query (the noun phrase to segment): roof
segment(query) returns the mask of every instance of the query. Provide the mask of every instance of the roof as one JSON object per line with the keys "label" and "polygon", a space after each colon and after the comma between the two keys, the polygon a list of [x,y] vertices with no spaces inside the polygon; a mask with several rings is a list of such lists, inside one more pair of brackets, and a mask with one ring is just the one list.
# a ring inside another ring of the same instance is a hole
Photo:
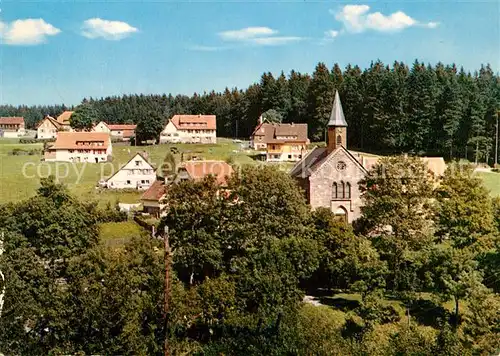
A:
{"label": "roof", "polygon": [[134,155],[123,165],[112,175],[108,178],[105,180],[108,181],[112,178],[117,174],[133,160],[138,156],[140,156],[153,170],[154,168],[145,155],[140,152],[136,152],[136,154]]}
{"label": "roof", "polygon": [[175,115],[169,120],[174,124],[177,129],[195,129],[216,130],[216,115],[203,115]]}
{"label": "roof", "polygon": [[126,138],[130,138],[135,136],[135,130],[124,130],[122,134],[123,137]]}
{"label": "roof", "polygon": [[70,118],[73,113],[73,111],[64,111],[63,113],[58,116],[56,120],[61,124],[65,125],[69,125],[70,123]]}
{"label": "roof", "polygon": [[166,188],[163,181],[159,180],[157,180],[153,182],[153,183],[144,193],[141,197],[141,200],[147,200],[158,201],[164,196],[166,192]]}
{"label": "roof", "polygon": [[[446,164],[443,157],[420,157],[425,165],[426,165],[428,170],[438,177],[443,176],[446,169]],[[381,157],[379,156],[366,156],[360,155],[360,161],[363,166],[368,170],[372,169],[378,162]]]}
{"label": "roof", "polygon": [[40,121],[39,121],[36,127],[38,128],[45,120],[49,120],[56,128],[60,128],[61,126],[61,124],[55,119],[49,115],[47,115]]}
{"label": "roof", "polygon": [[137,125],[133,124],[106,124],[110,130],[135,130]]}
{"label": "roof", "polygon": [[183,162],[180,169],[185,169],[191,178],[195,180],[200,180],[207,176],[211,175],[215,176],[217,183],[221,185],[227,185],[227,177],[230,177],[234,171],[230,165],[223,161],[212,161],[207,160],[203,161],[191,161]]}
{"label": "roof", "polygon": [[346,127],[348,126],[346,121],[344,115],[338,91],[336,91],[333,105],[328,124],[328,126],[342,127]]}
{"label": "roof", "polygon": [[[307,134],[308,128],[307,124],[301,123],[302,124],[290,123],[260,123],[255,129],[252,136],[264,136],[262,140],[258,142],[267,143],[277,139],[276,136],[295,136],[297,137],[296,141],[307,141]],[[286,139],[289,141],[293,141],[293,139]]]}
{"label": "roof", "polygon": [[19,125],[24,124],[24,118],[22,117],[0,117],[0,124],[17,124]]}
{"label": "roof", "polygon": [[269,141],[268,140],[267,144],[278,144],[295,143],[307,143],[307,140],[293,139],[273,139]]}
{"label": "roof", "polygon": [[92,148],[107,149],[110,143],[110,136],[108,133],[96,132],[59,132],[57,136],[55,144],[50,149],[80,149],[83,145],[77,145],[77,142],[103,142],[102,145],[91,144],[87,146],[83,146],[85,148]]}

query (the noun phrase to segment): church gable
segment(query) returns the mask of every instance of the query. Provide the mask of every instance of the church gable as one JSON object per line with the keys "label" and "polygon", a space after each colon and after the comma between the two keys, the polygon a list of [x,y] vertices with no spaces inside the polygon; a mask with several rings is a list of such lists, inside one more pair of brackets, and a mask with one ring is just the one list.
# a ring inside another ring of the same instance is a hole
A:
{"label": "church gable", "polygon": [[356,159],[353,155],[348,152],[344,147],[339,147],[324,159],[324,160],[315,170],[311,175],[312,180],[320,179],[339,180],[348,180],[357,184],[357,181],[365,175],[366,171]]}

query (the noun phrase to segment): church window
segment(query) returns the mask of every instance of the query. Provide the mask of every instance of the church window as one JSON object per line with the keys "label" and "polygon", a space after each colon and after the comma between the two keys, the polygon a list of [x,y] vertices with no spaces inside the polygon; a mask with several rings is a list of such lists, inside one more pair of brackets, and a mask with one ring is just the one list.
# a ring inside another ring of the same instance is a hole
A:
{"label": "church window", "polygon": [[338,197],[338,186],[336,182],[334,182],[332,186],[332,198],[335,199]]}
{"label": "church window", "polygon": [[338,161],[336,165],[336,169],[339,171],[345,170],[346,168],[346,163],[342,161]]}
{"label": "church window", "polygon": [[341,145],[342,143],[342,139],[341,135],[338,135],[337,138],[337,145]]}
{"label": "church window", "polygon": [[340,189],[339,190],[337,198],[343,199],[344,197],[345,199],[345,183],[342,181],[339,186]]}
{"label": "church window", "polygon": [[345,197],[346,199],[350,199],[351,197],[351,185],[348,181],[346,184]]}

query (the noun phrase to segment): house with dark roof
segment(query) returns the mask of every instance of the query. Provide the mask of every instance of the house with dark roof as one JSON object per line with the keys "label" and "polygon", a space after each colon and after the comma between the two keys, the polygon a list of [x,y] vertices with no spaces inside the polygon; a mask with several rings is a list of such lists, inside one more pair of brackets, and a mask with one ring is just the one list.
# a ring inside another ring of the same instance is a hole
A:
{"label": "house with dark roof", "polygon": [[216,143],[216,115],[199,115],[174,115],[168,122],[160,134],[160,143],[200,143],[211,144]]}
{"label": "house with dark roof", "polygon": [[285,140],[309,143],[308,136],[307,124],[285,123],[267,123],[263,121],[262,117],[260,117],[257,126],[254,130],[250,138],[250,147],[256,150],[260,150],[265,151],[267,148],[267,144],[273,141],[280,141],[278,140],[287,141]]}
{"label": "house with dark roof", "polygon": [[20,137],[25,135],[25,123],[23,117],[0,117],[0,137],[14,138]]}
{"label": "house with dark roof", "polygon": [[133,189],[144,190],[150,187],[156,179],[155,169],[149,161],[145,153],[136,153],[129,161],[105,181],[105,187],[112,189]]}
{"label": "house with dark roof", "polygon": [[[343,220],[350,223],[361,217],[362,201],[358,183],[379,160],[379,156],[348,151],[347,146],[347,126],[338,92],[336,92],[334,101],[328,124],[327,146],[322,148],[317,147],[305,155],[290,171],[291,176],[295,178],[304,191],[308,202],[313,209],[320,207],[328,208]],[[427,165],[429,172],[436,177],[443,176],[446,166],[442,157],[422,157],[423,162]]]}

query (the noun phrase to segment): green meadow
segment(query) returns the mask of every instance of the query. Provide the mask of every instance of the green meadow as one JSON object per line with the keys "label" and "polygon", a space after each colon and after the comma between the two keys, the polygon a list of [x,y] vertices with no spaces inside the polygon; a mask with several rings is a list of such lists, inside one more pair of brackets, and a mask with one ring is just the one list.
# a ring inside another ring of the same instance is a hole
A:
{"label": "green meadow", "polygon": [[[240,143],[234,143],[229,139],[219,138],[217,144],[210,145],[202,144],[171,144],[147,146],[132,146],[117,144],[113,144],[113,161],[99,164],[91,163],[43,162],[41,152],[28,156],[27,151],[34,150],[42,151],[43,144],[21,144],[15,139],[0,139],[0,204],[18,201],[34,195],[39,184],[39,179],[52,174],[58,177],[58,181],[63,183],[79,198],[88,201],[95,201],[103,205],[108,202],[137,203],[142,193],[138,191],[124,191],[97,189],[97,183],[102,179],[106,179],[124,165],[138,152],[147,152],[150,161],[156,168],[161,167],[164,158],[173,146],[180,152],[174,155],[177,161],[181,162],[181,154],[185,160],[193,156],[203,159],[216,160],[230,160],[237,165],[260,164],[252,157],[253,151],[243,150]],[[16,149],[23,150],[25,154],[17,155],[11,153]],[[289,168],[291,164],[283,164],[283,168]]]}

